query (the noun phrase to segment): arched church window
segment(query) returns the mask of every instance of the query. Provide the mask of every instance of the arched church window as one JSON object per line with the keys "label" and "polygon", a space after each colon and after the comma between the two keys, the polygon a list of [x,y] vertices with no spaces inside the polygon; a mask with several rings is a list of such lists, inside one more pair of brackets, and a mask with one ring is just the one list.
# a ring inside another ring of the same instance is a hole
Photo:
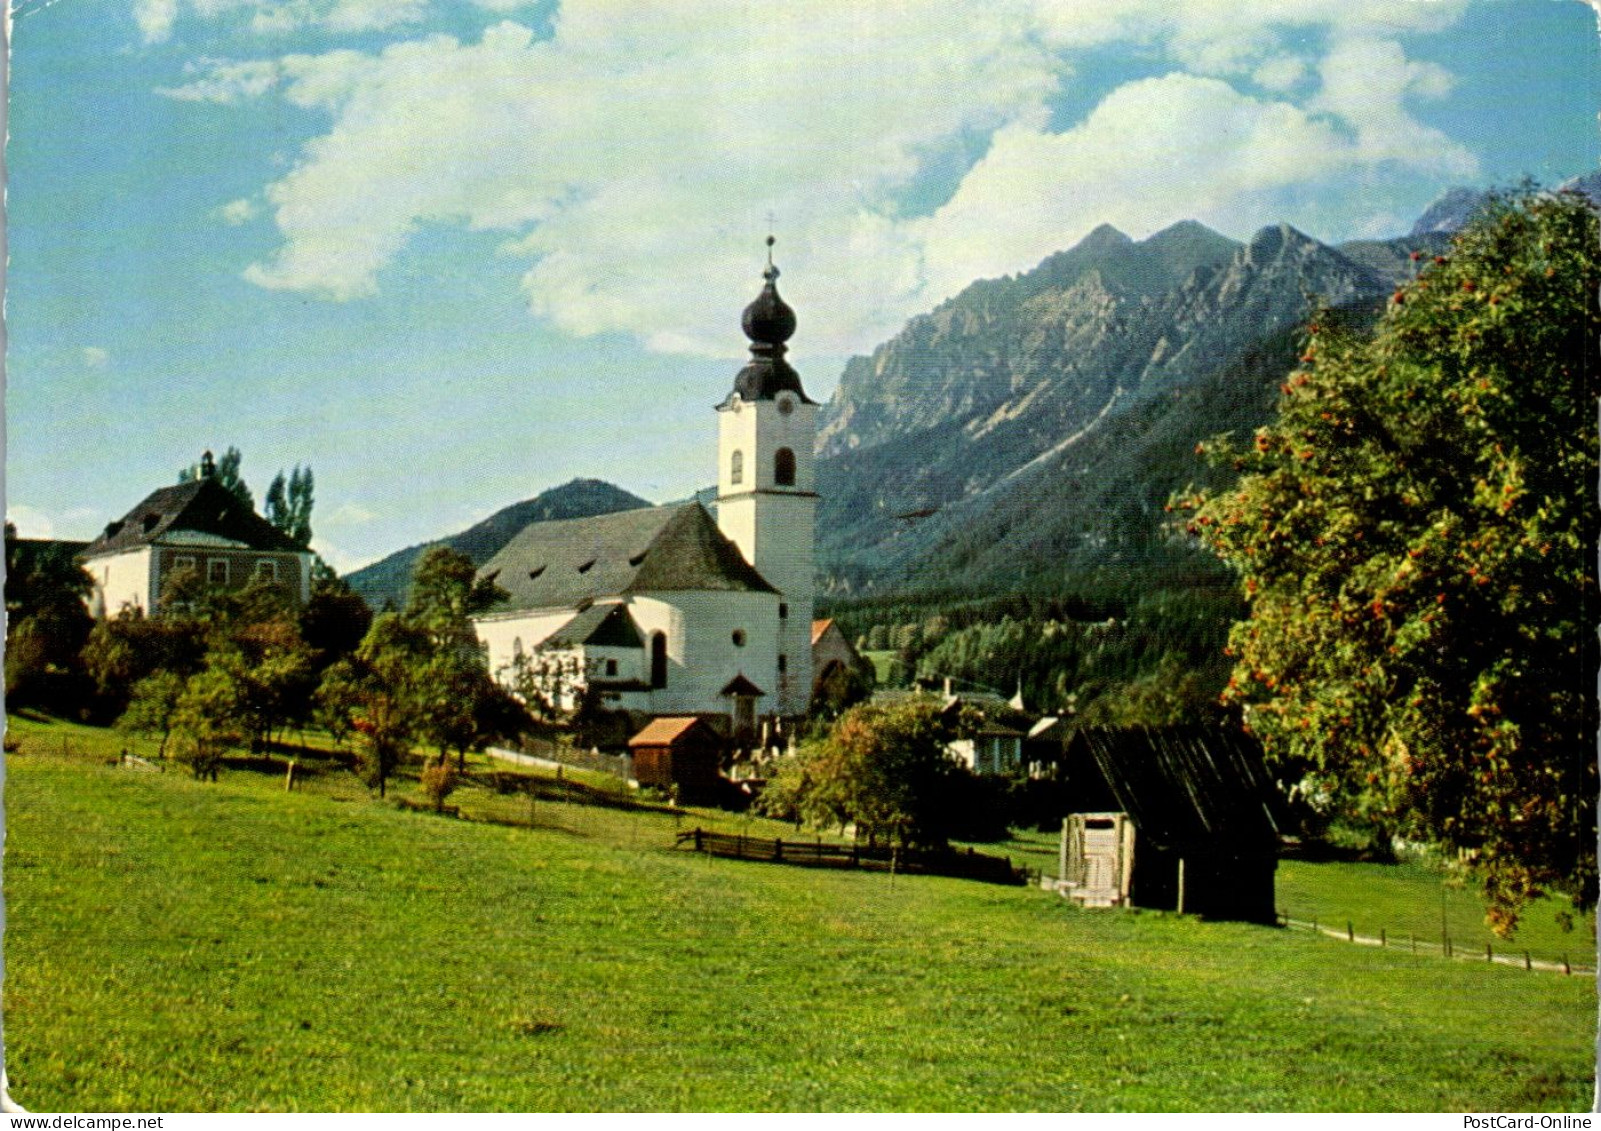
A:
{"label": "arched church window", "polygon": [[732,453],[730,461],[730,484],[742,484],[743,476],[743,453],[739,449]]}
{"label": "arched church window", "polygon": [[665,633],[657,632],[651,636],[651,665],[650,684],[653,689],[664,689],[667,684],[667,639]]}
{"label": "arched church window", "polygon": [[779,448],[775,454],[774,467],[775,484],[782,486],[794,486],[796,477],[796,462],[794,452],[788,448]]}

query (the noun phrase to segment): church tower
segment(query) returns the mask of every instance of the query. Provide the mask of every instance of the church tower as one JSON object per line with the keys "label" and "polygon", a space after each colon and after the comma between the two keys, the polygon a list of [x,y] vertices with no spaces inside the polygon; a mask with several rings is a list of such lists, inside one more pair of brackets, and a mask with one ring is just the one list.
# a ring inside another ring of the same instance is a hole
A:
{"label": "church tower", "polygon": [[817,406],[805,393],[798,374],[785,360],[786,343],[796,330],[796,315],[779,296],[775,284],[780,273],[772,261],[772,236],[761,294],[744,310],[742,323],[753,356],[736,377],[733,391],[719,407],[718,525],[762,576],[779,591],[776,713],[790,717],[807,711],[811,690],[811,627],[814,599],[814,530],[817,501],[814,473],[814,446]]}

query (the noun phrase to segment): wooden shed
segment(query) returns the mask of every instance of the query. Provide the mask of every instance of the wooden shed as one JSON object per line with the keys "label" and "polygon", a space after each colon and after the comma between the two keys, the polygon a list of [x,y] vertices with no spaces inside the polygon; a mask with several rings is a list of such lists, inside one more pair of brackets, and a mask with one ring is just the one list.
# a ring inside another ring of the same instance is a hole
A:
{"label": "wooden shed", "polygon": [[1135,906],[1259,922],[1275,922],[1274,883],[1280,834],[1288,830],[1285,809],[1264,764],[1259,744],[1244,732],[1222,728],[1107,729],[1081,728],[1069,744],[1066,760],[1070,776],[1080,787],[1073,801],[1075,812],[1064,821],[1058,885],[1063,894],[1089,906]]}
{"label": "wooden shed", "polygon": [[680,797],[686,800],[715,797],[720,781],[720,766],[724,745],[723,737],[708,723],[697,716],[655,718],[629,740],[634,776],[641,786],[649,786],[667,790],[676,786]]}

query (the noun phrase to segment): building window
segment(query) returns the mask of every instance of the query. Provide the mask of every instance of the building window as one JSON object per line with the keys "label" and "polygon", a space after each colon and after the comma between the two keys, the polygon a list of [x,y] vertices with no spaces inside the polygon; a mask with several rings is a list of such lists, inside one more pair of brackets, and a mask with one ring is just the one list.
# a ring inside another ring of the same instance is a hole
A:
{"label": "building window", "polygon": [[227,559],[212,558],[207,561],[207,583],[215,585],[227,585],[229,580],[229,564]]}
{"label": "building window", "polygon": [[788,607],[787,603],[780,603],[778,607],[778,614],[780,619],[783,620],[787,619],[788,615]]}
{"label": "building window", "polygon": [[650,682],[653,689],[666,689],[668,670],[667,639],[664,633],[658,632],[651,636],[651,677]]}
{"label": "building window", "polygon": [[276,583],[278,579],[278,562],[263,560],[255,562],[255,577],[260,580]]}
{"label": "building window", "polygon": [[172,569],[175,571],[183,569],[196,569],[196,559],[192,556],[176,556],[172,562]]}
{"label": "building window", "polygon": [[787,672],[787,656],[783,655],[779,655],[777,662],[777,669],[780,674],[783,674]]}
{"label": "building window", "polygon": [[734,485],[742,484],[743,478],[743,453],[739,449],[732,453],[730,460],[730,483]]}
{"label": "building window", "polygon": [[609,677],[615,677],[618,673],[618,662],[614,659],[607,659],[605,662],[605,674]]}
{"label": "building window", "polygon": [[735,629],[732,633],[732,642],[735,647],[744,647],[746,643],[746,634],[744,630],[740,629]]}
{"label": "building window", "polygon": [[794,486],[796,479],[796,461],[794,452],[788,448],[779,448],[775,454],[774,463],[774,476],[776,484],[782,486]]}

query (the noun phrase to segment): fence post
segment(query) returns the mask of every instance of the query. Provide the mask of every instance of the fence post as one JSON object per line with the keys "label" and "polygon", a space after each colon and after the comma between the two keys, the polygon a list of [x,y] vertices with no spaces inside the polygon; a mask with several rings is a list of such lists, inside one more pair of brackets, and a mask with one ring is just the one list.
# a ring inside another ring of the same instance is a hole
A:
{"label": "fence post", "polygon": [[695,849],[698,852],[702,851],[702,830],[697,826],[693,833],[694,837]]}
{"label": "fence post", "polygon": [[1381,927],[1379,936],[1381,948],[1387,947],[1387,932],[1386,928]]}
{"label": "fence post", "polygon": [[1442,952],[1445,957],[1451,957],[1450,938],[1448,932],[1442,932]]}
{"label": "fence post", "polygon": [[1347,927],[1348,942],[1354,942],[1354,926],[1351,920],[1348,920]]}
{"label": "fence post", "polygon": [[1487,963],[1493,963],[1493,944],[1487,941],[1486,946],[1486,959]]}
{"label": "fence post", "polygon": [[285,782],[285,791],[292,791],[294,787],[294,783],[296,767],[296,761],[292,759],[287,763]]}
{"label": "fence post", "polygon": [[1532,971],[1532,958],[1529,952],[1526,949],[1525,956],[1525,967],[1526,971]]}
{"label": "fence post", "polygon": [[1565,975],[1571,975],[1572,971],[1568,955],[1564,952],[1563,959],[1563,971]]}
{"label": "fence post", "polygon": [[781,862],[783,858],[783,843],[781,838],[775,838],[774,861]]}

